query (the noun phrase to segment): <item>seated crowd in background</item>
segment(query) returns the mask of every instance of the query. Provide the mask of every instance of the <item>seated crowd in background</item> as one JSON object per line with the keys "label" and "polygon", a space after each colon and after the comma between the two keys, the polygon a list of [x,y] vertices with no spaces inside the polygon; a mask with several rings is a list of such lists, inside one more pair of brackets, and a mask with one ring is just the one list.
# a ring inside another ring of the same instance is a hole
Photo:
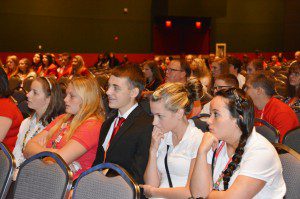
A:
{"label": "seated crowd in background", "polygon": [[[211,53],[207,59],[188,55],[183,60],[168,56],[162,61],[161,57],[138,64],[130,63],[126,56],[122,62],[118,60],[113,53],[100,53],[93,67],[87,67],[81,55],[72,56],[68,53],[62,53],[56,58],[54,54],[35,54],[31,62],[29,58],[18,59],[15,55],[8,56],[4,67],[0,61],[0,141],[6,144],[16,157],[17,169],[28,158],[42,151],[50,151],[59,154],[71,168],[75,179],[84,171],[103,162],[112,162],[125,168],[137,183],[142,185],[146,197],[159,198],[218,197],[229,197],[233,195],[243,198],[263,198],[267,197],[281,198],[285,195],[286,189],[282,176],[282,168],[277,153],[269,141],[256,132],[254,118],[263,119],[275,127],[280,132],[280,143],[288,131],[300,125],[296,114],[299,110],[300,64],[300,52],[295,52],[296,60],[290,63],[281,56],[273,56],[269,62],[260,57],[251,60],[246,56],[241,60],[232,56],[220,58]],[[28,118],[13,93],[21,91],[27,98],[27,106],[31,111]],[[207,122],[200,123],[196,119],[202,112],[210,115]],[[10,91],[10,81],[15,78],[19,79],[20,85]],[[31,80],[29,90],[24,89],[26,80]],[[107,82],[100,83],[104,75]],[[254,165],[258,162],[262,165],[258,168]],[[168,157],[168,165],[164,162]],[[165,170],[166,165],[170,171]]]}

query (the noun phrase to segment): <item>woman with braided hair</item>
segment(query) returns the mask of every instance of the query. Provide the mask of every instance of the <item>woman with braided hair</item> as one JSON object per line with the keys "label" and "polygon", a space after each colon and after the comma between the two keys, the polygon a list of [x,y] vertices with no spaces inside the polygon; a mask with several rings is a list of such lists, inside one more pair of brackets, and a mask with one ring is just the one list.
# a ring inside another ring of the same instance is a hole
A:
{"label": "woman with braided hair", "polygon": [[202,141],[199,147],[193,174],[191,180],[191,193],[196,198],[253,198],[281,198],[285,195],[286,189],[285,183],[283,179],[281,162],[275,149],[266,139],[255,131],[254,124],[254,106],[252,100],[240,89],[231,88],[231,89],[218,91],[211,102],[210,111],[211,115],[208,121],[209,127],[209,131],[204,134]]}

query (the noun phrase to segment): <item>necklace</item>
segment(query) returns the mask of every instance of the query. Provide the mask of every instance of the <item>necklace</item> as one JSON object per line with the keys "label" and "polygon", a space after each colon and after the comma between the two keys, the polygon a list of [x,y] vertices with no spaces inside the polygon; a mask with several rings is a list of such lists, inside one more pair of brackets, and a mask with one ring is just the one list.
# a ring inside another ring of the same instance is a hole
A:
{"label": "necklace", "polygon": [[[25,134],[24,139],[23,137],[22,148],[22,152],[23,152],[28,141],[34,137],[44,129],[44,127],[41,122],[36,123],[36,121],[35,123],[36,118],[37,117],[33,116],[30,121],[30,125],[28,130]],[[27,138],[30,132],[34,132],[30,137],[28,140]]]}
{"label": "necklace", "polygon": [[58,134],[57,138],[52,141],[51,144],[53,149],[56,149],[57,147],[57,145],[62,139],[65,134],[65,133],[69,127],[70,122],[69,121],[64,123],[63,123],[60,128]]}

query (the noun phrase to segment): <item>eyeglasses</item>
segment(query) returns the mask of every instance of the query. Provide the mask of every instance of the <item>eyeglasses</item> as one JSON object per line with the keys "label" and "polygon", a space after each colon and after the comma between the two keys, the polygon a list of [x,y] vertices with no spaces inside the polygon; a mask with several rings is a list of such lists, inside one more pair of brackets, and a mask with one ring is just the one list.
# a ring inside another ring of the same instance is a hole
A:
{"label": "eyeglasses", "polygon": [[170,72],[177,71],[183,71],[181,70],[175,69],[167,67],[169,68],[165,69]]}
{"label": "eyeglasses", "polygon": [[217,90],[219,90],[227,88],[232,88],[232,86],[216,86],[212,88],[212,91]]}

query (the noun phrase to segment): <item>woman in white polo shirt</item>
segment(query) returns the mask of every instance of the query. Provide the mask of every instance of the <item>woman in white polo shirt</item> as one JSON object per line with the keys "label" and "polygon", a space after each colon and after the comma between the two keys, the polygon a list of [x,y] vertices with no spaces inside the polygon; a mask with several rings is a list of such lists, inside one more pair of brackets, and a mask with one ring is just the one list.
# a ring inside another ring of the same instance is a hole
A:
{"label": "woman in white polo shirt", "polygon": [[199,148],[191,181],[191,192],[194,198],[263,198],[281,198],[285,195],[286,189],[285,183],[283,179],[281,162],[275,149],[269,141],[255,131],[254,124],[254,110],[252,101],[241,89],[231,89],[218,91],[211,102],[210,111],[211,115],[208,121],[210,131],[205,133]]}
{"label": "woman in white polo shirt", "polygon": [[181,83],[167,83],[158,87],[151,97],[150,102],[151,110],[154,116],[153,126],[154,126],[149,154],[149,158],[146,170],[144,176],[144,180],[146,185],[142,185],[146,197],[157,198],[188,198],[191,196],[189,188],[191,175],[194,166],[198,148],[202,139],[203,135],[202,131],[191,125],[188,121],[186,116],[192,109],[194,100],[198,100],[202,92],[199,92],[201,85],[199,81],[192,81],[194,82],[189,82],[185,85]]}

